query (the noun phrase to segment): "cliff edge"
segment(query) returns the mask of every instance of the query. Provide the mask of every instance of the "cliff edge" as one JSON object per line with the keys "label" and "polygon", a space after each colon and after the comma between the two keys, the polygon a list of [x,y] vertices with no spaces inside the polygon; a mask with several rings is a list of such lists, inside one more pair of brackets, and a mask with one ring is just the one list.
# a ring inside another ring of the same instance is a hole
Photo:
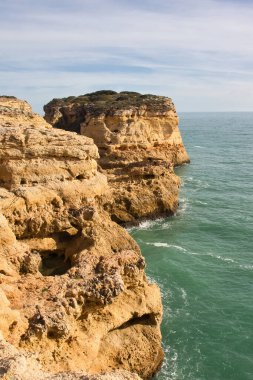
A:
{"label": "cliff edge", "polygon": [[74,131],[82,135],[92,138],[98,147],[100,156],[98,162],[100,171],[106,175],[113,194],[114,202],[111,206],[112,219],[120,223],[134,223],[144,218],[156,217],[165,214],[174,214],[177,208],[180,180],[174,173],[173,166],[189,162],[189,157],[184,147],[178,125],[178,118],[175,107],[171,99],[166,97],[153,95],[143,95],[133,92],[98,91],[86,95],[53,100],[44,106],[46,121],[56,128]]}
{"label": "cliff edge", "polygon": [[[98,171],[99,156],[97,147],[89,137],[53,128],[37,115],[33,114],[28,103],[13,98],[0,97],[0,329],[3,335],[0,339],[0,373],[6,379],[27,379],[32,377],[54,379],[138,379],[138,375],[146,379],[156,372],[163,359],[160,328],[162,308],[159,288],[148,281],[145,275],[145,262],[137,245],[125,230],[112,221],[109,212],[113,207],[113,194],[103,171]],[[103,375],[104,371],[123,371]],[[39,363],[36,371],[35,361]]]}

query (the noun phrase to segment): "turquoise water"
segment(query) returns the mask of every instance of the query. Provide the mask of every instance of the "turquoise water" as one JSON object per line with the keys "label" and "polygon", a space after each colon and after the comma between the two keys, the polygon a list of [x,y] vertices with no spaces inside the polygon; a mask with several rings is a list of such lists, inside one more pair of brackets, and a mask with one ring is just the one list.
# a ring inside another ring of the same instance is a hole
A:
{"label": "turquoise water", "polygon": [[163,341],[166,358],[163,366],[156,379],[163,380],[253,380],[253,192],[253,113],[185,113],[180,116],[180,127],[186,147],[191,158],[191,163],[175,170],[183,181],[180,197],[180,209],[175,217],[149,222],[144,222],[137,228],[131,230],[132,235],[140,245],[148,265],[147,271],[150,278],[155,280],[161,286],[164,308],[164,318],[162,327]]}

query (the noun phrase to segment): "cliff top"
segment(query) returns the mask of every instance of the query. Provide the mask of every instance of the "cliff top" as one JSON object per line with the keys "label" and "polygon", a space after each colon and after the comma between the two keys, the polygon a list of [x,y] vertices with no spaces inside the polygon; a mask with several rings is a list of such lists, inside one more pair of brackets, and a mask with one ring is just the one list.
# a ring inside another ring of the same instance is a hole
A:
{"label": "cliff top", "polygon": [[25,126],[44,127],[51,128],[51,126],[39,115],[33,112],[31,106],[27,101],[19,99],[14,96],[0,95],[0,127],[8,127],[13,126],[11,127]]}
{"label": "cliff top", "polygon": [[165,113],[171,110],[175,110],[175,108],[171,98],[149,94],[141,94],[137,92],[123,91],[118,93],[118,92],[110,90],[103,90],[78,96],[72,96],[60,99],[54,99],[44,106],[45,113],[48,107],[54,107],[58,108],[66,106],[71,107],[79,106],[84,108],[89,112],[95,115],[113,113],[117,111],[121,111],[128,110],[132,108],[138,109],[140,108],[144,108],[148,111],[157,113]]}
{"label": "cliff top", "polygon": [[1,115],[8,112],[9,114],[13,113],[17,114],[17,109],[19,113],[28,113],[32,114],[32,110],[30,105],[25,101],[17,98],[13,96],[1,95],[0,96],[0,111]]}

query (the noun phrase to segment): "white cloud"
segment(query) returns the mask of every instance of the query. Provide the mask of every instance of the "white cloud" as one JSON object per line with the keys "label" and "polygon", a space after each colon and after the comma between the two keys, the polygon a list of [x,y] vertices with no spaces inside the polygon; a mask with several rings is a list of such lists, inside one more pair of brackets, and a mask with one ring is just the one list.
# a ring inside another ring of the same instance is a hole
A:
{"label": "white cloud", "polygon": [[[15,0],[0,5],[0,29],[1,41],[0,76],[3,92],[29,99],[37,108],[52,97],[65,96],[82,93],[102,88],[126,89],[160,93],[173,97],[180,110],[215,110],[221,108],[228,110],[252,110],[253,68],[253,5],[246,2],[205,0],[201,1],[185,0],[174,1],[156,0],[146,2],[126,0],[84,0],[60,1],[37,3],[30,0]],[[233,99],[237,92],[241,99],[235,103]]]}

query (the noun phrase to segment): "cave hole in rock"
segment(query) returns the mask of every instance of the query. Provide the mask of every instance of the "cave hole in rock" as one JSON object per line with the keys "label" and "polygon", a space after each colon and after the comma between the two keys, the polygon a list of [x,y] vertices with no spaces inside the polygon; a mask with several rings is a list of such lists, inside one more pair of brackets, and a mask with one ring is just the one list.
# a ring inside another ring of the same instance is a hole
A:
{"label": "cave hole in rock", "polygon": [[143,177],[143,179],[147,179],[146,180],[150,179],[154,179],[156,176],[153,174],[144,174]]}
{"label": "cave hole in rock", "polygon": [[44,276],[51,276],[62,275],[66,273],[71,267],[71,261],[70,259],[65,257],[65,251],[63,250],[57,250],[55,251],[46,251],[40,252],[41,259],[41,263],[39,269],[40,273]]}
{"label": "cave hole in rock", "polygon": [[75,177],[75,178],[79,180],[81,180],[85,179],[85,178],[84,174],[80,174]]}

